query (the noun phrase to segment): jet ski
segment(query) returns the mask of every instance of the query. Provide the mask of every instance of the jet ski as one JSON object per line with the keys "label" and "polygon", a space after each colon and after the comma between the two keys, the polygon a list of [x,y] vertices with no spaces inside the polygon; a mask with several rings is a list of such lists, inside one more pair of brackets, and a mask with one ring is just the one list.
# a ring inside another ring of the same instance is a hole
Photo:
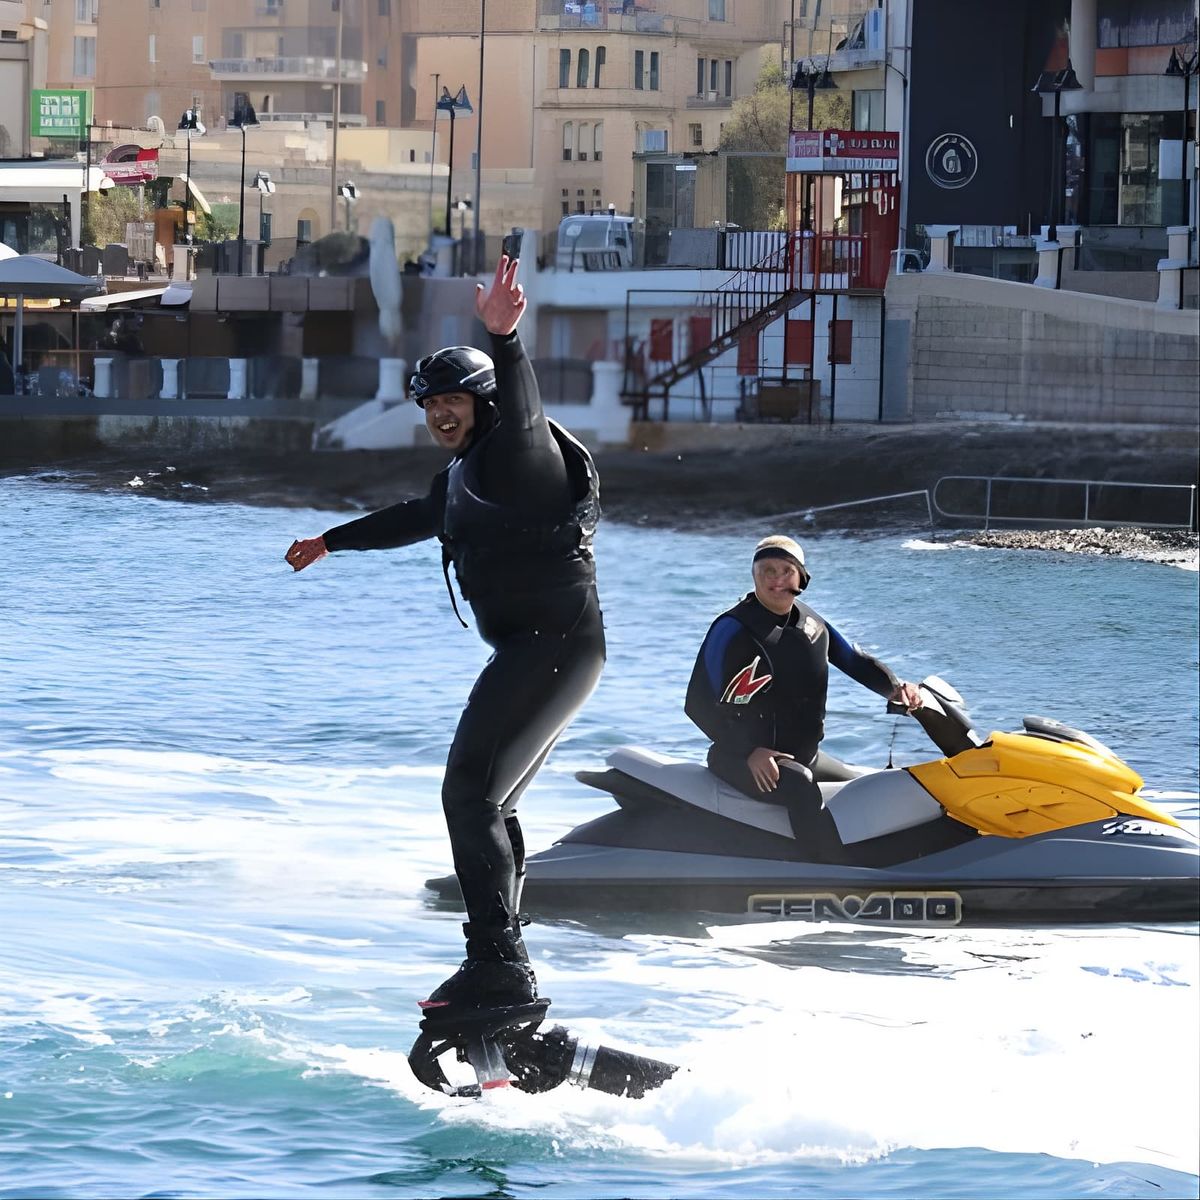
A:
{"label": "jet ski", "polygon": [[[904,768],[874,770],[850,767],[820,754],[814,774],[845,850],[839,863],[812,862],[794,835],[786,807],[739,793],[705,766],[626,746],[608,755],[606,771],[579,771],[577,779],[612,795],[619,808],[579,827],[527,862],[522,908],[530,914],[562,910],[735,913],[798,920],[925,926],[1178,922],[1200,918],[1200,841],[1140,794],[1144,781],[1110,749],[1086,733],[1045,717],[1025,716],[1021,731],[977,735],[960,694],[942,679],[933,675],[920,684],[923,707],[914,714],[942,756]],[[428,883],[445,896],[457,894],[453,876]]]}

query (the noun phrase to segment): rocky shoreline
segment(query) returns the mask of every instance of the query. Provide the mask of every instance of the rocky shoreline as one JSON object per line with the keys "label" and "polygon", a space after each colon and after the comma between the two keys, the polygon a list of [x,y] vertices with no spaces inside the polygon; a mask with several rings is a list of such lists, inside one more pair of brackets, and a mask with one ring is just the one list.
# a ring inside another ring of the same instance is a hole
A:
{"label": "rocky shoreline", "polygon": [[1093,527],[1080,529],[1036,530],[1015,529],[987,531],[956,537],[956,543],[993,548],[1048,551],[1116,557],[1173,566],[1194,571],[1200,569],[1200,540],[1196,533],[1180,530],[1149,529],[1128,527]]}
{"label": "rocky shoreline", "polygon": [[[596,455],[606,521],[698,532],[745,527],[749,533],[786,532],[799,536],[818,531],[928,528],[930,516],[924,493],[945,476],[986,476],[1062,480],[1101,480],[1189,486],[1195,482],[1200,436],[1195,429],[1129,426],[1006,425],[958,422],[944,425],[807,427],[779,426],[779,439],[768,446],[743,447],[731,429],[729,450],[608,449]],[[48,483],[193,503],[234,503],[346,513],[370,511],[425,492],[446,458],[432,447],[390,451],[339,452],[284,449],[269,453],[223,448],[179,450],[134,445],[57,455],[20,453],[12,446],[0,446],[0,477],[19,475]],[[1195,553],[1195,536],[1149,530],[1059,530],[1034,532],[1018,530],[963,535],[975,544],[1139,557],[1171,563]],[[1130,511],[1119,519],[1152,523],[1162,517]],[[1048,511],[1035,514],[1068,525],[1074,518]],[[906,498],[859,504],[863,499],[916,492]],[[689,428],[662,425],[663,441]]]}

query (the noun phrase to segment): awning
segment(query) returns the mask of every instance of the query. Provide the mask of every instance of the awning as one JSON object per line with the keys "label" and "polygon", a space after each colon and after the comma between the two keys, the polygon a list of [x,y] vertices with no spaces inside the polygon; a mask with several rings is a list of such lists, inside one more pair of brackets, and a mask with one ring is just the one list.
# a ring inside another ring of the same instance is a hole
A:
{"label": "awning", "polygon": [[103,293],[104,280],[83,276],[35,255],[19,255],[0,260],[0,295],[33,298],[79,299]]}
{"label": "awning", "polygon": [[79,309],[82,312],[104,311],[113,307],[138,301],[162,297],[168,289],[167,287],[156,287],[154,288],[133,290],[106,294],[85,299],[80,302]]}
{"label": "awning", "polygon": [[203,194],[186,172],[182,171],[178,173],[177,178],[183,180],[196,206],[206,215],[211,216],[211,207]]}

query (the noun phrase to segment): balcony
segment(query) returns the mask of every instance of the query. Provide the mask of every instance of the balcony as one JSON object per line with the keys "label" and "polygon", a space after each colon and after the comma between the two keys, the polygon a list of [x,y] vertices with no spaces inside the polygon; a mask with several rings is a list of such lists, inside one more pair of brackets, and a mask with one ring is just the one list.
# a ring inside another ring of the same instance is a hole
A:
{"label": "balcony", "polygon": [[[209,63],[214,80],[234,82],[243,81],[306,82],[314,80],[332,81],[338,78],[337,59],[330,57],[307,56],[303,57],[269,57],[213,59]],[[342,59],[341,82],[362,82],[367,72],[367,63]]]}
{"label": "balcony", "polygon": [[735,97],[722,95],[714,91],[709,91],[702,94],[687,97],[685,103],[686,109],[724,109],[732,107]]}
{"label": "balcony", "polygon": [[659,34],[671,32],[672,18],[656,11],[653,0],[640,0],[636,4],[626,0],[546,0],[539,0],[538,19],[538,31],[559,31],[568,30]]}
{"label": "balcony", "polygon": [[[317,124],[332,125],[332,112],[260,112],[256,114],[260,124],[278,123]],[[362,114],[340,112],[339,127],[367,127],[367,117]]]}

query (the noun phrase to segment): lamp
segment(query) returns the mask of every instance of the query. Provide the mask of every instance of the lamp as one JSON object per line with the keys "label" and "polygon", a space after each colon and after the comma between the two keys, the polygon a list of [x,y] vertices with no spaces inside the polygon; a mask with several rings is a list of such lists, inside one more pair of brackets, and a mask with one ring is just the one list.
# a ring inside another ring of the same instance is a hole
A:
{"label": "lamp", "polygon": [[1062,196],[1062,187],[1059,181],[1062,160],[1060,108],[1062,91],[1080,90],[1082,87],[1068,59],[1067,67],[1056,71],[1042,71],[1031,91],[1043,96],[1054,94],[1054,124],[1051,141],[1052,147],[1051,181],[1052,193],[1048,241],[1056,244],[1058,236],[1058,217]]}
{"label": "lamp", "polygon": [[837,85],[829,74],[828,65],[818,66],[812,62],[801,61],[796,63],[791,82],[791,90],[805,90],[807,94],[807,130],[813,130],[814,93],[818,90],[837,90]]}
{"label": "lamp", "polygon": [[[1183,83],[1183,96],[1181,142],[1181,175],[1183,183],[1183,224],[1188,227],[1188,260],[1191,261],[1191,229],[1192,223],[1191,182],[1186,159],[1190,89],[1191,77],[1197,73],[1199,56],[1195,48],[1187,57],[1179,47],[1174,47],[1163,75],[1181,79]],[[1193,151],[1193,165],[1195,161],[1195,151]]]}
{"label": "lamp", "polygon": [[345,203],[345,221],[346,231],[350,232],[351,220],[351,206],[359,200],[359,191],[353,181],[346,181],[338,186],[337,194],[341,196]]}
{"label": "lamp", "polygon": [[471,198],[462,198],[454,200],[454,207],[460,214],[460,241],[465,241],[465,234],[466,214],[473,209],[473,204]]}
{"label": "lamp", "polygon": [[199,111],[195,106],[183,112],[176,129],[186,133],[187,150],[184,206],[185,242],[190,245],[193,241],[192,229],[190,219],[190,196],[192,187],[191,174],[191,142],[193,133],[202,137],[207,131],[200,120]]}
{"label": "lamp", "polygon": [[246,142],[246,128],[257,127],[259,123],[254,108],[244,96],[236,105],[228,125],[240,129],[242,138],[239,198],[239,215],[237,263],[237,272],[239,276],[243,274],[244,246],[245,172]]}
{"label": "lamp", "polygon": [[462,85],[455,96],[451,96],[447,87],[443,87],[442,94],[436,105],[437,110],[447,112],[451,119],[448,164],[445,236],[451,239],[451,215],[452,203],[451,199],[455,119],[459,113],[470,114],[474,111],[471,105],[464,85]]}
{"label": "lamp", "polygon": [[253,181],[253,186],[260,192],[259,235],[259,242],[265,246],[270,244],[270,213],[264,214],[263,201],[266,195],[274,194],[276,187],[268,172],[259,170],[256,174]]}

